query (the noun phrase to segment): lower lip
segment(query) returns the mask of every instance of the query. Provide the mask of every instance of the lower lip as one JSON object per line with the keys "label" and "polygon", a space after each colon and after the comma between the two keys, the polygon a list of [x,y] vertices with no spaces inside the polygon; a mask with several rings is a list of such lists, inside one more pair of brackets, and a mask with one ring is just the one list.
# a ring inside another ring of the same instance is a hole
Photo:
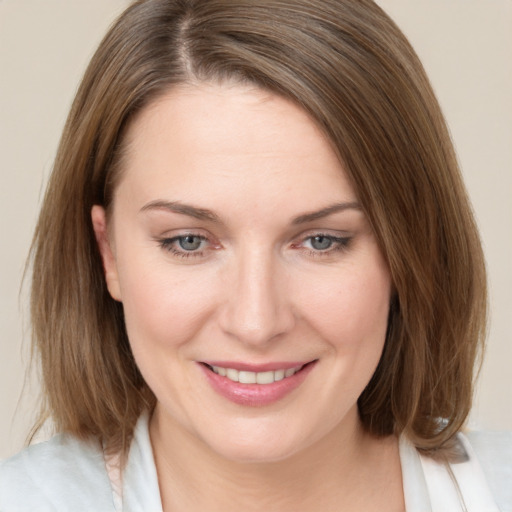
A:
{"label": "lower lip", "polygon": [[203,364],[199,365],[213,389],[220,395],[234,403],[240,405],[258,407],[269,405],[282,399],[298,387],[306,378],[316,364],[316,360],[307,364],[299,371],[292,376],[269,384],[242,384],[234,381],[215,373]]}

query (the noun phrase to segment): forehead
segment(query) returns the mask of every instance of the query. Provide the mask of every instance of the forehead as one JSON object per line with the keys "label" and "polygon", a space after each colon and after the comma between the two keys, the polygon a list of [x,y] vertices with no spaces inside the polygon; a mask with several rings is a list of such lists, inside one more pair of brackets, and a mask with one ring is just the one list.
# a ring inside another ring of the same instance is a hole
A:
{"label": "forehead", "polygon": [[[235,152],[247,152],[255,149],[256,144],[262,149],[273,150],[277,153],[285,149],[292,150],[299,155],[306,155],[311,148],[304,145],[306,140],[311,144],[316,143],[316,147],[330,145],[325,136],[306,112],[290,101],[270,92],[254,86],[231,84],[200,83],[196,85],[182,85],[174,87],[151,103],[138,115],[128,131],[127,140],[131,146],[151,142],[144,139],[149,136],[155,144],[172,134],[173,141],[185,151],[191,142],[194,146],[200,141],[204,150],[214,154],[226,151]],[[282,137],[284,131],[288,132],[286,147],[283,147]]]}
{"label": "forehead", "polygon": [[173,88],[142,111],[132,123],[126,136],[126,152],[120,189],[131,187],[132,194],[137,193],[142,201],[150,201],[162,195],[181,200],[208,202],[217,194],[249,203],[261,202],[261,198],[283,202],[284,197],[313,201],[317,194],[322,203],[356,199],[340,162],[326,137],[305,111],[282,97],[254,87],[236,85],[198,84]]}

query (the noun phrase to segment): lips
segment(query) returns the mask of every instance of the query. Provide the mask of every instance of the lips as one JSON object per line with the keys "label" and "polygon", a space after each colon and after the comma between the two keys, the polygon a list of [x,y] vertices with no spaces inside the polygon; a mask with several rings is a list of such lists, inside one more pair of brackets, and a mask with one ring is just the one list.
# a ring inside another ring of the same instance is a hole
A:
{"label": "lips", "polygon": [[225,398],[239,405],[252,406],[260,406],[269,405],[282,399],[298,387],[306,378],[317,362],[317,360],[307,362],[298,362],[274,363],[263,365],[250,365],[241,363],[225,362],[203,362],[199,364],[213,390]]}

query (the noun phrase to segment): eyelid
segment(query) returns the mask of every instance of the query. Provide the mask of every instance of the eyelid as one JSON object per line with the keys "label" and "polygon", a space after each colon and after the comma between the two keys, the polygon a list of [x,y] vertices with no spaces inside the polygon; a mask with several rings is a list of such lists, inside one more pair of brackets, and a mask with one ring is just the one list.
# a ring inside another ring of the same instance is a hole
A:
{"label": "eyelid", "polygon": [[[333,230],[327,229],[311,229],[313,230],[308,230],[294,237],[294,240],[301,242],[308,239],[320,236],[336,240],[343,240],[351,238],[355,235],[348,231]],[[293,242],[294,244],[297,242]]]}
{"label": "eyelid", "polygon": [[[185,230],[175,234],[171,233],[166,236],[155,237],[155,240],[161,248],[168,252],[173,256],[185,259],[185,258],[198,257],[204,257],[206,251],[219,248],[220,244],[218,243],[209,236],[192,229],[190,230]],[[195,237],[207,242],[206,246],[201,249],[189,251],[177,247],[178,241],[187,237]]]}
{"label": "eyelid", "polygon": [[[345,235],[338,232],[336,234],[326,231],[310,231],[299,236],[297,242],[292,243],[292,248],[301,249],[316,257],[327,256],[335,252],[348,250],[353,238],[353,235],[346,233]],[[323,250],[316,250],[313,248],[304,247],[305,242],[316,237],[323,237],[329,239],[333,242],[333,246]]]}

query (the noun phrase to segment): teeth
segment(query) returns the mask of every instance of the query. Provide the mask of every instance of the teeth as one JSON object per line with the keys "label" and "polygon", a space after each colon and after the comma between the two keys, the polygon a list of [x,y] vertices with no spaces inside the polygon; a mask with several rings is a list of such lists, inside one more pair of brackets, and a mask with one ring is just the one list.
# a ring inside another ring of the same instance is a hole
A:
{"label": "teeth", "polygon": [[285,370],[278,370],[274,372],[274,380],[277,381],[282,380],[285,376]]}
{"label": "teeth", "polygon": [[253,372],[245,371],[239,371],[238,374],[238,380],[240,383],[247,384],[255,384],[256,382],[256,378],[257,374]]}
{"label": "teeth", "polygon": [[243,371],[239,371],[235,369],[215,366],[210,367],[214,372],[235,382],[239,382],[245,384],[270,384],[274,382],[279,381],[285,378],[290,377],[302,368],[302,366],[286,369],[282,369],[274,371],[257,372]]}
{"label": "teeth", "polygon": [[269,371],[265,372],[260,372],[256,374],[255,373],[256,378],[256,382],[259,384],[269,384],[275,381],[274,371]]}
{"label": "teeth", "polygon": [[230,368],[226,369],[226,377],[235,382],[239,382],[239,371],[235,369],[231,369]]}

